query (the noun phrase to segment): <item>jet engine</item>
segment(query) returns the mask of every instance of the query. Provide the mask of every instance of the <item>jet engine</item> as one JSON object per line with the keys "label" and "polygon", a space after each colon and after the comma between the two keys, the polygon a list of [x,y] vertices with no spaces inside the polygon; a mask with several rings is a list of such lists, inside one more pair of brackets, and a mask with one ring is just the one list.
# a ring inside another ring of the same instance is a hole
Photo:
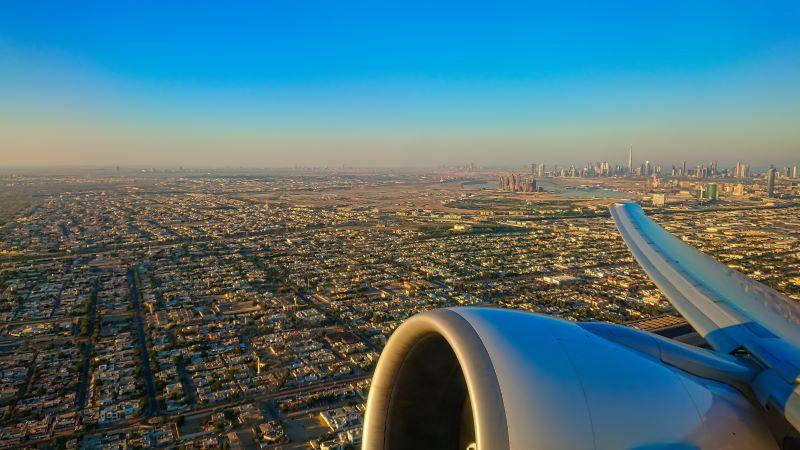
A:
{"label": "jet engine", "polygon": [[748,380],[748,368],[707,350],[659,340],[657,336],[629,329],[617,333],[613,325],[595,327],[520,311],[491,308],[454,308],[430,311],[410,318],[394,332],[381,356],[374,375],[368,401],[363,438],[363,450],[421,450],[650,449],[762,449],[779,448],[766,417],[735,380]]}

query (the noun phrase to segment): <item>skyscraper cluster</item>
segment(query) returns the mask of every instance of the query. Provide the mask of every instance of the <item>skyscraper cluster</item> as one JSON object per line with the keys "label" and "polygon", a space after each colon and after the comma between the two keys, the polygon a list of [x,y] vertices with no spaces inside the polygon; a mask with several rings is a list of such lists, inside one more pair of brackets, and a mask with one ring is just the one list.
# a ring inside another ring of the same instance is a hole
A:
{"label": "skyscraper cluster", "polygon": [[536,180],[532,177],[524,177],[520,174],[512,174],[499,177],[498,188],[503,191],[512,192],[537,192],[537,185]]}
{"label": "skyscraper cluster", "polygon": [[[577,168],[574,164],[567,167],[560,167],[554,164],[548,172],[544,164],[531,164],[531,174],[536,177],[542,178],[549,177],[588,177],[611,176],[625,176],[629,171],[620,165],[612,166],[606,161],[589,162],[583,168]],[[638,174],[638,167],[636,172]]]}
{"label": "skyscraper cluster", "polygon": [[[565,178],[608,177],[621,177],[652,178],[652,187],[658,187],[660,183],[659,177],[669,177],[687,179],[693,178],[697,180],[735,178],[747,185],[755,179],[763,179],[767,181],[769,197],[779,196],[780,186],[780,180],[800,180],[800,173],[797,166],[772,167],[769,171],[756,170],[752,173],[750,164],[740,161],[736,162],[735,167],[720,167],[717,161],[712,161],[691,166],[687,166],[687,161],[681,161],[680,165],[672,165],[671,169],[648,161],[644,161],[639,164],[634,163],[632,146],[629,146],[626,165],[610,164],[606,161],[589,162],[582,167],[573,165],[562,167],[554,164],[548,168],[542,163],[532,163],[530,167],[531,176],[536,178],[557,177]],[[501,188],[510,191],[524,191],[512,179],[509,183],[501,182]]]}
{"label": "skyscraper cluster", "polygon": [[734,177],[739,178],[749,178],[750,174],[749,165],[741,162],[737,162],[734,171]]}
{"label": "skyscraper cluster", "polygon": [[604,161],[602,162],[597,162],[588,164],[585,170],[589,176],[608,176],[613,175],[612,171],[608,162]]}

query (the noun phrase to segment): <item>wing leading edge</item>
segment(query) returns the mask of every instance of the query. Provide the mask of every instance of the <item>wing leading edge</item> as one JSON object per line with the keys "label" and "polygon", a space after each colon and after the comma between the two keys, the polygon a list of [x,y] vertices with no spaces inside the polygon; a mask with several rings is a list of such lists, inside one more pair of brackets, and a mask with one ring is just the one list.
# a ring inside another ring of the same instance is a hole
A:
{"label": "wing leading edge", "polygon": [[726,353],[743,351],[764,368],[752,381],[753,390],[761,402],[779,408],[796,429],[800,423],[800,390],[797,383],[800,372],[800,304],[773,289],[746,276],[709,257],[672,235],[646,216],[637,203],[616,203],[609,209],[621,235],[637,261],[671,303],[707,341],[716,350]]}

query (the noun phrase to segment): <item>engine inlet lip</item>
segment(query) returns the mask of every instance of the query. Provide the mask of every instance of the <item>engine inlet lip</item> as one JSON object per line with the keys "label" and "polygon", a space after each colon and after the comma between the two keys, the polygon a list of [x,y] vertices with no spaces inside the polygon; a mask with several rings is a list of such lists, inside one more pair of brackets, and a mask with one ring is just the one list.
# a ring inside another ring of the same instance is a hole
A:
{"label": "engine inlet lip", "polygon": [[382,353],[373,376],[368,400],[363,437],[362,449],[381,450],[386,449],[387,414],[389,410],[394,386],[404,361],[415,344],[425,337],[434,334],[444,338],[455,354],[463,373],[471,401],[476,440],[479,449],[510,450],[508,430],[503,399],[495,369],[488,352],[478,334],[466,319],[455,311],[446,308],[427,312],[413,317],[400,326],[392,335]]}

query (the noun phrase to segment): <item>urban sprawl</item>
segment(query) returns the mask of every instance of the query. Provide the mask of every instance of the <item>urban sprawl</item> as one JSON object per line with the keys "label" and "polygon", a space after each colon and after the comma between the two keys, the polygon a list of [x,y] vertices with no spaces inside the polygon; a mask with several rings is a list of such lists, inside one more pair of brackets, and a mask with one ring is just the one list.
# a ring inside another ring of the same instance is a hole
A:
{"label": "urban sprawl", "polygon": [[105,169],[0,174],[0,405],[0,448],[209,448],[358,449],[371,372],[391,332],[412,314],[439,307],[478,305],[522,309],[569,319],[632,323],[653,318],[681,320],[631,257],[608,214],[609,203],[625,200],[640,202],[654,220],[687,242],[736,269],[800,301],[800,182],[797,166],[752,168],[746,163],[659,166],[648,162],[634,165],[631,151],[626,164],[597,162],[580,167],[537,164],[511,171],[470,166],[425,170],[376,170],[301,168],[289,170]]}

